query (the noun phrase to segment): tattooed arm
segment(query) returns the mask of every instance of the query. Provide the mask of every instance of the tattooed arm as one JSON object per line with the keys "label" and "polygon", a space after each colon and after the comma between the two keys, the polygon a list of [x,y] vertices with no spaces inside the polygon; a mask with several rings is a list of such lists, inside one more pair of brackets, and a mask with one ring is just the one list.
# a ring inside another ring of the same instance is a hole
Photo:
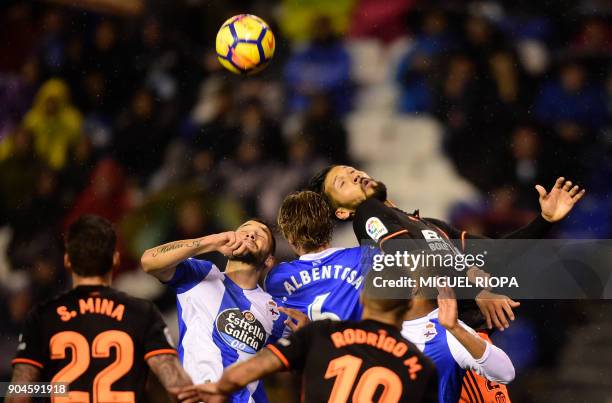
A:
{"label": "tattooed arm", "polygon": [[[13,373],[11,383],[18,383],[35,382],[39,380],[40,373],[40,369],[32,365],[19,363],[14,365],[13,369]],[[33,400],[29,397],[25,397],[7,396],[4,402],[11,403],[29,403]]]}
{"label": "tattooed arm", "polygon": [[180,389],[188,386],[193,385],[192,381],[181,365],[177,357],[171,354],[160,354],[152,357],[147,360],[147,363],[150,368],[155,374],[160,382],[167,391],[173,396],[175,400]]}
{"label": "tattooed arm", "polygon": [[238,235],[234,231],[224,232],[225,233],[214,234],[199,238],[175,241],[146,250],[141,258],[141,263],[144,271],[154,276],[163,281],[169,281],[173,276],[177,265],[187,259],[205,253],[216,251],[228,256],[234,255],[238,256],[246,251],[246,245],[242,240],[238,239]]}

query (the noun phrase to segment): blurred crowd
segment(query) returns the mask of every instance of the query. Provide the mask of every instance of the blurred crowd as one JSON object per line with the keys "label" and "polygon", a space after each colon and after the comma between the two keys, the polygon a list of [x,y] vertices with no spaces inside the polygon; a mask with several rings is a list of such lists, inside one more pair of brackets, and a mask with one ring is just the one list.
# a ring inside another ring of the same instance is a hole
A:
{"label": "blurred crowd", "polygon": [[[459,173],[481,191],[481,202],[458,205],[448,213],[455,224],[491,234],[521,225],[538,206],[533,183],[551,185],[555,176],[562,172],[588,189],[588,196],[562,231],[566,236],[605,238],[612,235],[612,132],[611,7],[604,1],[486,1],[482,2],[390,0],[344,0],[336,2],[258,1],[223,1],[185,0],[173,2],[148,1],[141,16],[117,16],[43,2],[8,1],[0,6],[0,249],[6,251],[0,262],[0,304],[4,335],[15,335],[31,304],[65,287],[66,274],[62,268],[62,232],[74,218],[86,212],[102,215],[117,225],[123,260],[121,271],[132,271],[142,250],[154,244],[230,228],[248,216],[259,216],[273,223],[279,203],[287,193],[304,185],[313,172],[329,163],[352,163],[345,118],[355,111],[356,83],[347,41],[376,40],[387,46],[402,40],[408,43],[391,79],[398,91],[395,114],[428,115],[440,121],[444,128],[444,149]],[[213,44],[216,30],[227,17],[247,10],[268,20],[277,36],[278,51],[271,65],[260,75],[244,79],[223,71],[216,59]],[[3,337],[0,346],[3,356],[13,355],[14,339]]]}

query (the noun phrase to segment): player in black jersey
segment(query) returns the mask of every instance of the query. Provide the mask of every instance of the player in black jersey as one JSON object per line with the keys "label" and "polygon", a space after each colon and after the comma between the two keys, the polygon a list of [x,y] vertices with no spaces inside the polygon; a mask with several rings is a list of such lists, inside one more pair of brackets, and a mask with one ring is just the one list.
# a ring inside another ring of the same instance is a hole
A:
{"label": "player in black jersey", "polygon": [[[421,218],[417,210],[411,214],[404,212],[393,205],[387,198],[387,190],[385,184],[373,179],[366,173],[349,166],[333,165],[324,169],[312,178],[309,188],[324,195],[331,206],[336,217],[341,220],[353,220],[354,233],[360,242],[367,240],[374,241],[386,254],[405,250],[406,246],[399,242],[388,242],[392,240],[417,240],[422,243],[436,243],[435,247],[446,248],[450,252],[465,250],[467,239],[482,239],[483,237],[458,230],[443,221],[430,218]],[[535,239],[544,237],[554,223],[563,219],[586,192],[560,176],[549,193],[540,185],[536,185],[542,213],[526,226],[504,237],[518,239]],[[515,319],[511,309],[519,305],[507,297],[491,293],[487,290],[477,290],[474,296],[489,329],[494,326],[502,331],[509,326],[508,318]],[[481,317],[475,310],[469,318],[462,314],[462,319],[473,328],[482,328]]]}
{"label": "player in black jersey", "polygon": [[[362,321],[343,321],[321,320],[312,322],[288,337],[268,346],[251,359],[228,368],[217,383],[197,385],[187,388],[178,395],[183,402],[192,403],[203,401],[208,403],[222,401],[234,391],[255,380],[275,372],[287,369],[299,371],[302,375],[302,402],[320,402],[343,403],[348,401],[389,403],[402,402],[438,402],[438,380],[434,365],[417,347],[401,336],[400,330],[405,315],[411,304],[411,299],[381,299],[373,297],[367,286],[360,296],[364,307]],[[456,318],[456,305],[447,304],[442,307],[441,317]]]}
{"label": "player in black jersey", "polygon": [[[157,308],[149,301],[128,296],[111,288],[112,271],[119,265],[119,253],[115,250],[116,236],[110,223],[102,217],[83,216],[70,226],[66,239],[65,267],[72,272],[73,289],[37,306],[30,312],[19,340],[17,355],[12,361],[13,371],[12,382],[64,382],[69,384],[69,397],[53,397],[54,402],[142,402],[149,367],[155,373],[165,389],[174,394],[182,387],[191,385],[191,380],[182,368],[170,340],[168,330]],[[8,397],[8,402],[29,402],[29,398]]]}

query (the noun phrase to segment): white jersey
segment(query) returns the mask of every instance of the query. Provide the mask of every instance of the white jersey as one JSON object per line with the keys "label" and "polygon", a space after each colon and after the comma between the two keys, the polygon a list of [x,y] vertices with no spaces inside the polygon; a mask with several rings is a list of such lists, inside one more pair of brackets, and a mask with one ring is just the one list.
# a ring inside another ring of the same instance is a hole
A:
{"label": "white jersey", "polygon": [[[258,287],[251,289],[242,289],[210,262],[196,259],[187,259],[176,267],[175,274],[166,284],[174,288],[177,294],[179,337],[178,353],[183,366],[195,384],[217,381],[225,368],[237,362],[249,359],[266,344],[274,342],[282,336],[286,316],[281,314],[271,296]],[[267,401],[262,383],[257,380],[232,396],[231,402],[258,402]]]}
{"label": "white jersey", "polygon": [[[466,370],[472,370],[490,380],[501,383],[507,383],[514,379],[514,368],[508,356],[499,348],[487,343],[485,351],[481,358],[475,359],[459,341],[438,322],[438,309],[435,309],[426,316],[416,319],[403,322],[402,335],[414,344],[427,356],[433,361],[437,369],[439,385],[439,401],[443,403],[458,402],[462,386],[462,380]],[[475,331],[459,320],[460,325],[472,334],[477,335]]]}

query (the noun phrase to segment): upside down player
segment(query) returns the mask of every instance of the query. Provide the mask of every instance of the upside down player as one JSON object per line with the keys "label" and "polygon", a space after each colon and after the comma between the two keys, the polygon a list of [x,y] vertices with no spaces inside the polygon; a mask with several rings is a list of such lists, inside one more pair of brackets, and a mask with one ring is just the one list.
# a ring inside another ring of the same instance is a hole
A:
{"label": "upside down player", "polygon": [[[353,248],[330,248],[333,226],[331,209],[321,195],[310,191],[301,191],[288,195],[284,200],[278,213],[278,227],[295,251],[301,256],[299,260],[281,264],[272,269],[266,280],[267,290],[273,295],[282,298],[285,304],[310,313],[316,308],[318,315],[329,318],[336,316],[343,320],[350,319],[349,315],[361,309],[358,299],[358,291],[365,280],[358,279],[370,273],[372,248],[365,246]],[[430,289],[417,288],[413,297],[411,309],[407,312],[403,326],[403,336],[418,346],[436,365],[438,372],[440,402],[455,402],[459,400],[463,376],[467,370],[473,370],[483,375],[489,382],[509,383],[514,377],[514,369],[510,360],[502,350],[485,342],[471,328],[458,321],[457,326],[446,328],[439,321],[435,295],[429,298]],[[433,273],[420,270],[412,273],[417,277]],[[321,292],[325,297],[321,303],[316,303]],[[357,273],[351,282],[348,273]],[[382,289],[383,295],[389,296],[388,289]],[[334,272],[346,274],[344,276],[334,276]],[[358,259],[364,248],[363,258]],[[445,275],[437,271],[435,275]]]}
{"label": "upside down player", "polygon": [[[70,391],[68,397],[56,397],[53,401],[88,402],[143,402],[148,367],[155,373],[164,387],[173,394],[181,387],[192,384],[191,380],[179,363],[176,351],[171,345],[165,323],[156,307],[149,301],[131,297],[110,287],[113,269],[119,266],[119,253],[115,250],[116,236],[110,223],[101,217],[93,216],[82,216],[70,226],[66,239],[65,267],[72,272],[73,289],[34,308],[27,318],[13,366],[12,382],[68,382]],[[7,402],[29,402],[30,398],[8,397]]]}
{"label": "upside down player", "polygon": [[[363,318],[359,321],[333,321],[329,319],[312,322],[287,338],[270,345],[251,359],[227,369],[217,383],[197,385],[185,388],[178,397],[186,403],[223,401],[228,395],[254,380],[285,369],[295,370],[303,374],[302,402],[320,402],[343,403],[348,401],[389,403],[404,402],[437,402],[437,376],[433,364],[411,343],[403,338],[400,331],[404,316],[410,307],[411,299],[381,299],[373,297],[366,286],[361,296],[363,307]],[[454,326],[456,321],[456,307],[450,303],[443,306],[440,315],[445,325]]]}
{"label": "upside down player", "polygon": [[[464,243],[471,239],[481,239],[482,237],[457,230],[440,220],[419,217],[418,210],[411,215],[395,207],[387,198],[387,190],[384,183],[375,180],[365,173],[349,166],[332,165],[319,172],[311,181],[310,188],[324,195],[334,211],[334,215],[341,220],[352,220],[355,233],[360,242],[374,241],[386,253],[407,250],[402,248],[401,242],[387,242],[391,240],[420,240],[418,242],[433,243],[432,247],[443,247],[451,254],[460,253],[458,249],[464,249]],[[549,193],[540,185],[536,186],[542,213],[529,224],[504,238],[533,239],[544,237],[554,223],[563,219],[586,192],[560,176]],[[510,326],[507,318],[514,319],[512,309],[520,305],[507,297],[493,294],[486,290],[480,290],[475,299],[489,329],[494,326],[501,330]],[[466,323],[477,330],[483,327],[482,318],[475,309],[460,309],[460,314]],[[481,388],[483,394],[488,395],[488,391]],[[477,381],[481,386],[484,381]]]}

